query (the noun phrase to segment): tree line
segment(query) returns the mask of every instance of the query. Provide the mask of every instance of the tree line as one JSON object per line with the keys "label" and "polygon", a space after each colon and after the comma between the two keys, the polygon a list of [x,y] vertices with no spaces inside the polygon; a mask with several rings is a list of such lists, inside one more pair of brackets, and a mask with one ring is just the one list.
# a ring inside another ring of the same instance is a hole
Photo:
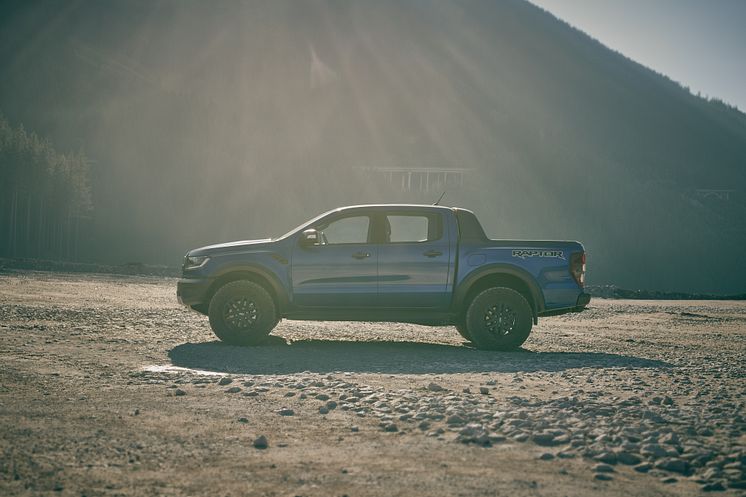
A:
{"label": "tree line", "polygon": [[78,258],[81,234],[91,215],[93,209],[90,180],[90,161],[82,151],[74,153],[59,153],[48,140],[26,129],[21,125],[15,127],[0,113],[0,255],[7,257],[25,257],[73,260]]}

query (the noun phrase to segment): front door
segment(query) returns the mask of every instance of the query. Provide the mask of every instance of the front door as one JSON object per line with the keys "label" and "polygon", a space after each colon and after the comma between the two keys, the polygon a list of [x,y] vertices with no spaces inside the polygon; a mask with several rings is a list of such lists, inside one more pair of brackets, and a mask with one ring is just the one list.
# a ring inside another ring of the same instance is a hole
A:
{"label": "front door", "polygon": [[298,307],[357,308],[370,307],[375,305],[377,293],[377,274],[378,252],[377,245],[371,243],[372,229],[372,221],[370,215],[348,214],[322,220],[314,227],[319,233],[319,244],[308,247],[295,246],[293,253],[292,266],[293,301]]}
{"label": "front door", "polygon": [[449,276],[450,244],[441,213],[396,211],[386,212],[380,222],[384,231],[379,249],[379,306],[389,308],[444,308],[449,305],[450,297],[448,282]]}

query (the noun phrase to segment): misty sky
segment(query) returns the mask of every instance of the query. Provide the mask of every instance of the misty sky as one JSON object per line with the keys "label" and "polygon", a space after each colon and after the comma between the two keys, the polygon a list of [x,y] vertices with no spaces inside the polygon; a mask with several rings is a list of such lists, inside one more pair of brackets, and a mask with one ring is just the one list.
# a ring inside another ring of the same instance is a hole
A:
{"label": "misty sky", "polygon": [[695,93],[700,92],[707,97],[716,97],[746,112],[746,1],[740,0],[530,0],[613,49],[687,86]]}

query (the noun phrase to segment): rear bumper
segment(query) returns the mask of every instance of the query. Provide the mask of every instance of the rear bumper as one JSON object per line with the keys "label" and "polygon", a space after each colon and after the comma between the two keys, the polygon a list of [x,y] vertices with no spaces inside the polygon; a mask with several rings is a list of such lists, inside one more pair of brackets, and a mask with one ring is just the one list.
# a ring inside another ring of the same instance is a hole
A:
{"label": "rear bumper", "polygon": [[591,295],[587,293],[581,293],[578,297],[576,305],[576,308],[581,308],[578,310],[582,310],[589,304],[591,299]]}
{"label": "rear bumper", "polygon": [[577,298],[575,306],[571,307],[555,309],[551,309],[538,313],[539,317],[555,316],[570,313],[579,312],[583,311],[590,302],[591,298],[591,295],[587,293],[581,293]]}
{"label": "rear bumper", "polygon": [[212,280],[206,279],[189,279],[183,278],[178,280],[177,285],[177,299],[179,303],[186,306],[190,306],[207,303],[208,297],[208,293]]}

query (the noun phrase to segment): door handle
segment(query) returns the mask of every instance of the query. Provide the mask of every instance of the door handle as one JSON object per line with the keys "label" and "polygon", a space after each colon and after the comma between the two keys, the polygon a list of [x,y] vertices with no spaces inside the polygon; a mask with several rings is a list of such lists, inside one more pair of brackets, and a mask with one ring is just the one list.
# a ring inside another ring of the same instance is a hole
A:
{"label": "door handle", "polygon": [[442,255],[442,252],[440,251],[434,250],[430,250],[425,252],[424,251],[423,255],[430,258],[436,257]]}
{"label": "door handle", "polygon": [[359,260],[364,259],[370,257],[371,254],[367,252],[359,252],[352,254],[352,257]]}

